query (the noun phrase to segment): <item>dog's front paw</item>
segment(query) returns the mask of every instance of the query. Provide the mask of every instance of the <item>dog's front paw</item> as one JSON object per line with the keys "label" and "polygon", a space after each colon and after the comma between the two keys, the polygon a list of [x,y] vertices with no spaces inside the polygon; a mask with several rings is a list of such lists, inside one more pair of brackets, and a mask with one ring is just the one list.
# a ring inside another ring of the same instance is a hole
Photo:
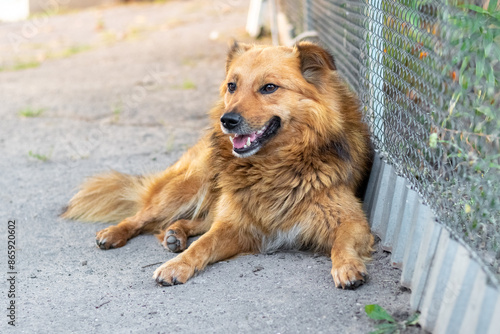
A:
{"label": "dog's front paw", "polygon": [[112,248],[118,248],[124,246],[128,240],[127,233],[117,226],[111,226],[96,233],[96,243],[99,248],[106,250]]}
{"label": "dog's front paw", "polygon": [[354,289],[358,287],[364,283],[367,278],[366,268],[363,261],[359,259],[353,259],[349,261],[345,260],[337,263],[332,263],[332,269],[331,273],[336,287],[344,289]]}
{"label": "dog's front paw", "polygon": [[168,286],[180,284],[184,283],[195,274],[196,268],[190,264],[180,259],[180,256],[165,263],[161,266],[155,270],[153,277],[159,285]]}

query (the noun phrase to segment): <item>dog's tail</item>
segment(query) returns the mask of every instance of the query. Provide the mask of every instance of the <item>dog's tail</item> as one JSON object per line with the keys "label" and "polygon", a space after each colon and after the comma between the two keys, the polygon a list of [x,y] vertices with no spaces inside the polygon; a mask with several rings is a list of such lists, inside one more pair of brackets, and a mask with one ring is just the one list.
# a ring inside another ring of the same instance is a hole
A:
{"label": "dog's tail", "polygon": [[150,176],[137,176],[124,174],[114,171],[94,176],[89,179],[80,186],[80,190],[70,201],[68,206],[61,215],[62,218],[71,219],[75,219],[92,222],[117,222],[134,215],[141,207],[143,198],[147,190],[153,181],[154,177]]}

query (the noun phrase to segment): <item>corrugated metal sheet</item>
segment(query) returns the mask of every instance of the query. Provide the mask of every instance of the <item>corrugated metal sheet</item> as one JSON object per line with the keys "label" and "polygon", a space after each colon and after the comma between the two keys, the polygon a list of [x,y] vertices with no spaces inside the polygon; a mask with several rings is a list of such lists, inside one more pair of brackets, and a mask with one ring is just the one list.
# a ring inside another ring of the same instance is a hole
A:
{"label": "corrugated metal sheet", "polygon": [[479,333],[500,334],[500,290],[497,284],[491,281],[482,266],[475,259],[466,247],[454,239],[449,230],[438,223],[428,206],[423,204],[417,192],[412,190],[405,179],[397,175],[395,170],[377,154],[365,197],[364,208],[369,218],[373,233],[379,236],[384,249],[391,252],[392,265],[402,269],[401,284],[411,290],[411,308],[421,312],[420,323],[424,329],[436,333]]}

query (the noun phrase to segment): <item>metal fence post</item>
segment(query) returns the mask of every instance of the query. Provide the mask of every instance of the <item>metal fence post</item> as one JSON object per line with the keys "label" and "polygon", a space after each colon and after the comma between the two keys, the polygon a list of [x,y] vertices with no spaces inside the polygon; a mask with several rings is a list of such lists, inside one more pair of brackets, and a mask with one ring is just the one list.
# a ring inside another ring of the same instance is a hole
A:
{"label": "metal fence post", "polygon": [[384,133],[385,135],[383,118],[385,101],[384,88],[384,68],[383,64],[384,56],[384,52],[383,47],[384,43],[383,34],[384,16],[382,10],[382,6],[383,0],[370,0],[370,6],[368,15],[370,15],[368,39],[369,58],[368,65],[370,97],[370,107],[372,114],[371,116],[373,120],[372,131],[374,136],[378,138],[380,143],[385,143]]}

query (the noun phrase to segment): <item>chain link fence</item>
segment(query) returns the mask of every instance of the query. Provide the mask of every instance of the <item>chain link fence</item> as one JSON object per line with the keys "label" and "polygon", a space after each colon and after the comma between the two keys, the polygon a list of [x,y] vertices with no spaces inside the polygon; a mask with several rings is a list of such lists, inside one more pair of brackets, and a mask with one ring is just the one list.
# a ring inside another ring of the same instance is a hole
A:
{"label": "chain link fence", "polygon": [[302,0],[284,1],[278,3],[293,27],[293,36],[308,31],[316,31],[321,42],[329,48],[334,55],[338,69],[362,100],[365,118],[371,127],[375,144],[379,151],[410,183],[432,209],[441,223],[449,227],[455,236],[474,249],[493,274],[500,275],[500,92],[498,82],[500,78],[500,13],[496,0],[471,2],[435,0],[352,0]]}

